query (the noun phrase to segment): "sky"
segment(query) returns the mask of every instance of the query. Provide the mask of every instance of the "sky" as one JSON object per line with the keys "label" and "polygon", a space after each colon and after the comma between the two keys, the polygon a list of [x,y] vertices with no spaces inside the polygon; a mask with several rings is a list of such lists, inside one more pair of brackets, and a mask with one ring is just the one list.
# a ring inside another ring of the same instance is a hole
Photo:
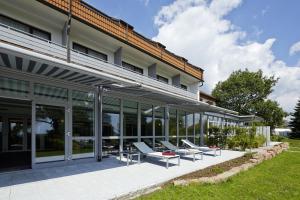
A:
{"label": "sky", "polygon": [[121,19],[132,25],[136,31],[153,40],[160,42],[173,52],[188,59],[191,63],[204,69],[204,82],[203,90],[210,93],[217,82],[226,80],[232,71],[247,68],[251,71],[262,69],[265,74],[269,76],[274,75],[280,79],[269,98],[278,101],[287,113],[292,111],[300,95],[300,29],[299,25],[300,13],[300,0],[294,0],[85,0],[90,4],[108,15]]}

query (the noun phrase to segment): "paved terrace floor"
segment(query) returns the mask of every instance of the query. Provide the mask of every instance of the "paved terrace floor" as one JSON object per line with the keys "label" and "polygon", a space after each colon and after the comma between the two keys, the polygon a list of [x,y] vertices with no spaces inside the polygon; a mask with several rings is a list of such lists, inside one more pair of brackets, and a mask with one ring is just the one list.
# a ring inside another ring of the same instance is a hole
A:
{"label": "paved terrace floor", "polygon": [[0,200],[55,200],[99,200],[115,198],[142,189],[162,183],[179,176],[185,174],[232,159],[242,156],[244,152],[231,151],[223,150],[221,156],[216,157],[205,155],[203,160],[198,160],[192,163],[192,159],[181,159],[180,166],[175,165],[177,161],[176,159],[170,161],[169,169],[165,169],[165,162],[149,159],[142,159],[141,164],[133,164],[127,167],[125,162],[120,163],[117,159],[112,157],[105,159],[101,162],[88,163],[59,167],[29,170],[0,174]]}

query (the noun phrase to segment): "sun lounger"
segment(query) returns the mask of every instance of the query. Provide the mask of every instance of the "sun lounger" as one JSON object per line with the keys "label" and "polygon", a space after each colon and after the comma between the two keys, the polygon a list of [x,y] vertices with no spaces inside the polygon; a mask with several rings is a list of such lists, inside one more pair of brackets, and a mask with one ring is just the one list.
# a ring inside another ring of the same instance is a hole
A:
{"label": "sun lounger", "polygon": [[180,165],[180,156],[178,155],[163,155],[162,152],[158,152],[154,151],[148,146],[143,142],[134,142],[133,145],[143,154],[149,157],[157,158],[162,159],[166,161],[166,168],[170,167],[169,166],[169,160],[172,159],[178,159],[178,165]]}
{"label": "sun lounger", "polygon": [[193,162],[195,162],[195,160],[196,154],[200,154],[201,156],[201,161],[203,158],[203,152],[199,150],[190,148],[188,149],[179,148],[174,145],[168,141],[160,141],[164,147],[165,146],[168,150],[170,150],[182,156],[193,155]]}
{"label": "sun lounger", "polygon": [[221,148],[215,147],[217,148],[212,148],[205,146],[199,146],[194,144],[188,140],[186,139],[182,139],[182,142],[186,145],[190,147],[190,148],[197,149],[204,152],[214,152],[213,156],[214,155],[215,156],[217,155],[217,151],[219,151],[219,155],[221,156]]}

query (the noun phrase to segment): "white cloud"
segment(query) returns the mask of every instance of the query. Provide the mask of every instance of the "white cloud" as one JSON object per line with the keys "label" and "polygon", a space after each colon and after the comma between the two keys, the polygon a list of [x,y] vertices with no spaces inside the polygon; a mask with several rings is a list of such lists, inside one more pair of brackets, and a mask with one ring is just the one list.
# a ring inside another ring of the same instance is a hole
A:
{"label": "white cloud", "polygon": [[290,47],[289,52],[290,55],[294,55],[295,53],[300,52],[300,41],[299,41],[295,43]]}
{"label": "white cloud", "polygon": [[226,79],[230,75],[233,70],[244,69],[254,70],[262,69],[267,75],[274,75],[280,79],[270,98],[277,100],[286,111],[291,111],[295,105],[300,92],[300,66],[288,67],[283,61],[276,59],[272,51],[272,46],[277,39],[271,37],[262,43],[254,41],[247,41],[242,43],[240,39],[245,39],[247,33],[234,25],[225,16],[242,3],[241,0],[214,0],[210,1],[202,0],[178,0],[167,6],[163,7],[159,12],[155,18],[155,23],[159,28],[157,36],[152,39],[167,45],[168,49],[189,59],[190,62],[204,69],[205,84],[204,89],[208,92],[212,90],[217,82]]}

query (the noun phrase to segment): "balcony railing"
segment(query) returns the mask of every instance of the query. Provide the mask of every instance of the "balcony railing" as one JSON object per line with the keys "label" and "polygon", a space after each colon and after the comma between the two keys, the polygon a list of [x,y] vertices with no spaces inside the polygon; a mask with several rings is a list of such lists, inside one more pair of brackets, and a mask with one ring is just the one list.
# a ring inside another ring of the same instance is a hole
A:
{"label": "balcony railing", "polygon": [[[95,57],[79,52],[75,50],[71,50],[71,62],[77,64],[102,71],[115,76],[127,79],[152,87],[194,99],[197,99],[197,94],[187,91],[179,87],[163,82],[151,77],[135,72],[123,67]],[[34,52],[39,53],[66,61],[67,59],[67,49],[66,47],[44,39],[39,37],[17,29],[8,26],[0,23],[0,41],[15,45],[16,46],[21,47]]]}

